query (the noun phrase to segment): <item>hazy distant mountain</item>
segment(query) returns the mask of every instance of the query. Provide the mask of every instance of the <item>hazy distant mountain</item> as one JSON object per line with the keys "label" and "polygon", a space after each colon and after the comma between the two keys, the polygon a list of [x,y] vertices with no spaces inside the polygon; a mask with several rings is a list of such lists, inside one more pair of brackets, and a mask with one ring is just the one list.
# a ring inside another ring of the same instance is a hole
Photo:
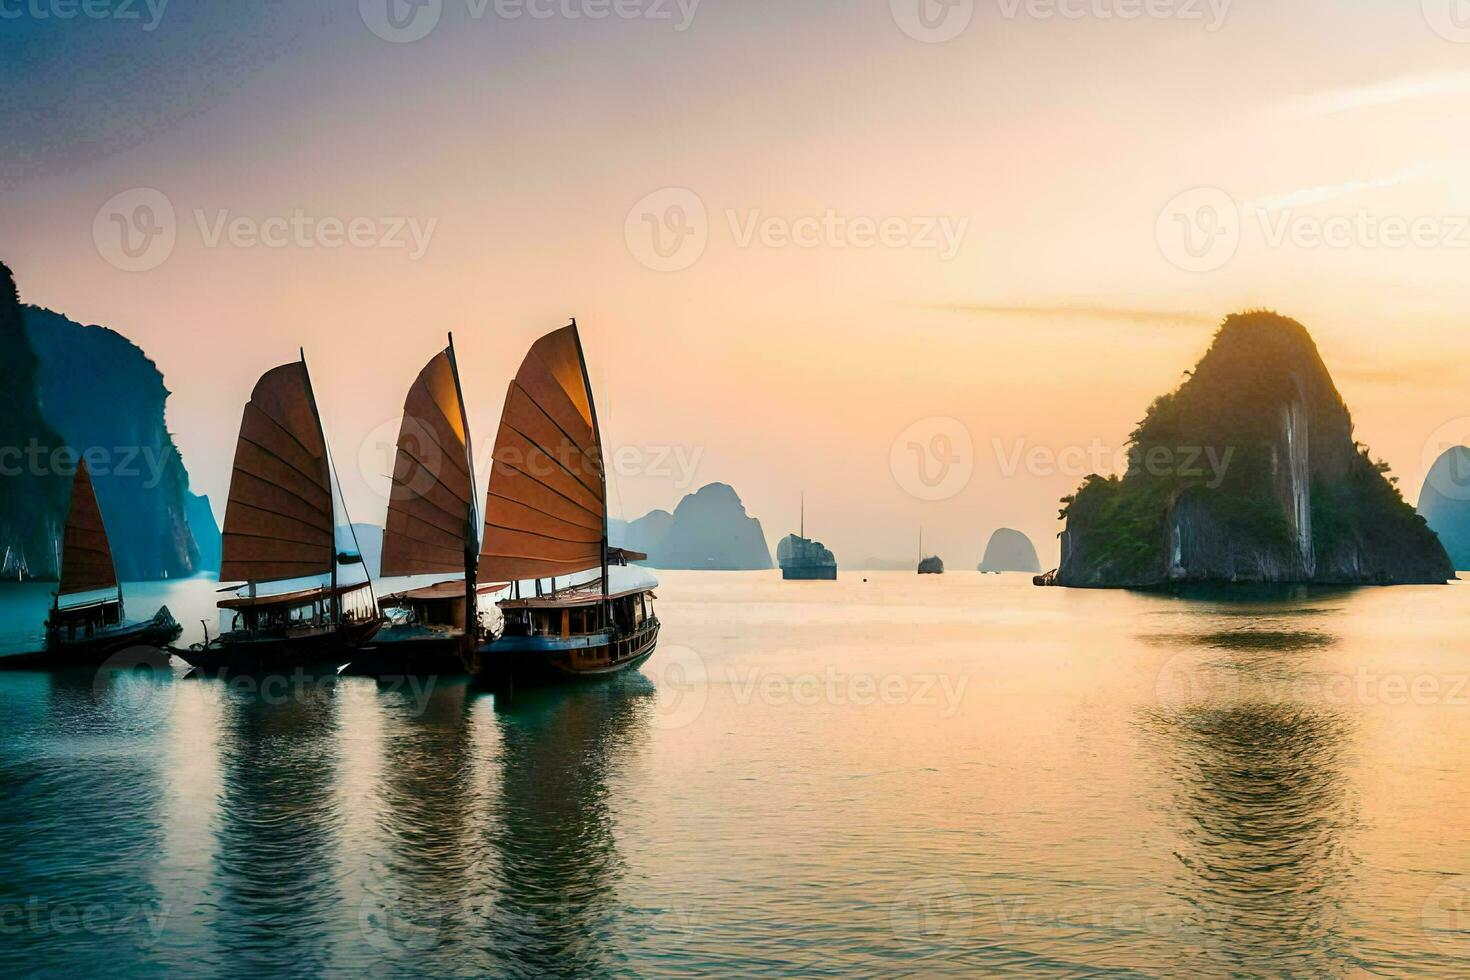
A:
{"label": "hazy distant mountain", "polygon": [[216,571],[220,568],[222,543],[221,533],[208,497],[190,492],[185,496],[185,511],[190,529],[194,536],[199,555],[195,570],[204,571]]}
{"label": "hazy distant mountain", "polygon": [[1429,471],[1419,497],[1419,512],[1439,537],[1457,570],[1470,570],[1470,449],[1462,446],[1449,449],[1438,458]]}
{"label": "hazy distant mountain", "polygon": [[[166,424],[165,411],[169,392],[155,363],[137,346],[117,332],[101,326],[85,326],[51,310],[26,305],[23,309],[26,333],[40,363],[37,378],[40,407],[46,419],[73,449],[94,454],[88,461],[120,578],[142,580],[191,575],[200,567],[200,552],[190,525],[189,478]],[[219,531],[213,526],[201,530],[206,538],[213,538]],[[205,511],[193,510],[202,519]]]}
{"label": "hazy distant mountain", "polygon": [[1093,587],[1134,587],[1176,582],[1442,583],[1455,575],[1443,545],[1354,438],[1352,420],[1306,328],[1293,320],[1259,311],[1227,318],[1204,357],[1179,389],[1156,399],[1131,437],[1130,467],[1122,478],[1090,475],[1074,497],[1064,498],[1060,584]]}
{"label": "hazy distant mountain", "polygon": [[658,509],[633,522],[609,521],[609,535],[611,544],[647,553],[651,566],[669,569],[748,570],[772,568],[771,556],[759,521],[748,515],[738,495],[728,485],[715,483],[684,497],[672,515]]}
{"label": "hazy distant mountain", "polygon": [[[361,523],[351,524],[364,565],[371,577],[378,578],[381,573],[381,558],[384,529],[376,525]],[[339,545],[344,541],[344,535],[339,531]]]}
{"label": "hazy distant mountain", "polygon": [[1039,559],[1033,545],[1024,533],[1010,528],[999,528],[992,534],[978,569],[983,572],[1027,572],[1035,574],[1041,572]]}

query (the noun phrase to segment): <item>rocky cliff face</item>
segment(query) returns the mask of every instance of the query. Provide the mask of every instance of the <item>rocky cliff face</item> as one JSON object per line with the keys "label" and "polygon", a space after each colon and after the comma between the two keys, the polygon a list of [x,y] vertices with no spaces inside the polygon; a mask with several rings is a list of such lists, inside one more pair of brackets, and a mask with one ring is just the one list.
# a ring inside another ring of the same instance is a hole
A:
{"label": "rocky cliff face", "polygon": [[1268,312],[1228,317],[1202,360],[1179,390],[1157,399],[1131,438],[1130,466],[1122,479],[1090,476],[1075,496],[1065,500],[1059,584],[1092,587],[1143,587],[1177,582],[1307,582],[1339,584],[1441,583],[1454,576],[1449,560],[1437,538],[1353,437],[1352,419],[1304,326]]}
{"label": "rocky cliff face", "polygon": [[711,484],[683,498],[672,515],[658,509],[633,522],[609,522],[610,544],[648,553],[651,566],[670,569],[749,570],[772,568],[771,556],[759,521],[746,513],[743,503],[732,488],[724,484]]}
{"label": "rocky cliff face", "polygon": [[41,363],[38,376],[41,410],[71,448],[88,456],[89,467],[105,519],[119,576],[127,581],[192,575],[199,567],[200,554],[187,516],[188,475],[165,424],[165,404],[169,393],[156,366],[139,348],[117,332],[98,326],[84,326],[50,310],[27,306],[24,310],[27,333]]}
{"label": "rocky cliff face", "polygon": [[38,362],[26,332],[24,317],[11,270],[0,262],[0,416],[0,578],[58,578],[58,543],[69,497],[70,474],[60,473],[52,464],[53,451],[65,445],[61,436],[49,425],[42,414],[37,387]]}
{"label": "rocky cliff face", "polygon": [[1457,570],[1470,570],[1470,448],[1459,446],[1447,450],[1435,462],[1427,476],[1419,497],[1418,511],[1439,537]]}
{"label": "rocky cliff face", "polygon": [[983,572],[1026,572],[1035,574],[1041,571],[1039,559],[1033,545],[1024,533],[1010,528],[1001,528],[992,533],[978,569]]}

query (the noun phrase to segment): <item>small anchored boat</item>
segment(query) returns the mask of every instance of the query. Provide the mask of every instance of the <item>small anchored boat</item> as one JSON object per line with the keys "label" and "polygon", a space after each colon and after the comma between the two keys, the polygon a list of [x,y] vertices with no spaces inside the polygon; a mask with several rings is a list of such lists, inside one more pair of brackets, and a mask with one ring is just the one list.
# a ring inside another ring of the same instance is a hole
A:
{"label": "small anchored boat", "polygon": [[345,673],[382,676],[386,675],[460,673],[476,647],[492,637],[494,627],[481,624],[480,602],[507,588],[503,585],[478,586],[479,516],[469,427],[451,334],[448,346],[424,366],[407,394],[397,443],[381,557],[380,587],[387,588],[386,580],[402,578],[404,586],[378,599],[385,625],[354,657]]}
{"label": "small anchored boat", "polygon": [[657,581],[646,568],[628,565],[647,556],[609,547],[604,463],[600,427],[575,319],[570,325],[543,337],[532,346],[508,390],[495,445],[485,510],[486,526],[479,561],[480,575],[511,584],[511,596],[497,603],[505,618],[503,635],[478,647],[468,666],[479,680],[496,686],[610,676],[641,665],[654,651],[660,627],[652,605]]}
{"label": "small anchored boat", "polygon": [[39,652],[0,657],[0,669],[36,670],[100,666],[115,654],[136,648],[155,651],[159,663],[167,663],[167,654],[161,649],[179,636],[181,629],[165,605],[149,621],[129,624],[124,619],[123,591],[117,577],[106,529],[86,464],[79,461],[72,485],[71,497],[62,540],[60,581],[45,628],[45,649]]}
{"label": "small anchored boat", "polygon": [[[337,548],[338,495],[329,450],[303,353],[300,360],[267,371],[257,382],[242,417],[222,536],[221,581],[244,583],[224,590],[238,593],[217,603],[231,625],[219,635],[178,653],[197,669],[250,673],[339,666],[380,627],[381,621],[355,539],[351,550]],[[344,582],[343,567],[357,573]],[[343,505],[342,522],[351,527]]]}

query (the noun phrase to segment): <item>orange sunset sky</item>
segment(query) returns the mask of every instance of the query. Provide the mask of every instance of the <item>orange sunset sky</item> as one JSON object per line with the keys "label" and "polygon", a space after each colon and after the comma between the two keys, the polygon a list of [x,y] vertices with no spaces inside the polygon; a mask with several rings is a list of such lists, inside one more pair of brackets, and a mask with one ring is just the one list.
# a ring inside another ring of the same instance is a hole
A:
{"label": "orange sunset sky", "polygon": [[[1434,454],[1470,434],[1464,370],[1470,337],[1470,41],[1432,0],[1223,4],[1163,3],[1173,16],[1099,16],[1128,0],[1089,0],[1064,17],[1039,4],[961,2],[917,21],[905,1],[632,3],[633,16],[507,16],[446,0],[423,38],[385,40],[371,0],[303,5],[167,6],[153,31],[134,23],[32,20],[2,24],[6,163],[0,173],[0,257],[14,268],[23,300],[122,331],[156,360],[172,393],[168,418],[195,485],[222,509],[240,411],[257,376],[305,346],[353,520],[382,522],[389,441],[412,376],[454,330],[478,449],[488,453],[505,387],[531,340],[575,316],[581,324],[609,451],[626,450],[611,479],[615,516],[636,517],[712,480],[733,484],[772,542],[796,526],[798,493],[806,491],[808,529],[845,561],[914,555],[916,532],[954,567],[973,567],[994,527],[1019,527],[1054,565],[1057,499],[1081,482],[1077,449],[1118,448],[1151,399],[1179,382],[1227,312],[1271,306],[1310,328],[1368,446],[1391,464],[1411,502]],[[311,221],[368,219],[382,234],[399,218],[428,233],[422,247],[326,246],[308,235],[277,247],[212,233],[222,219],[254,227],[299,213]],[[901,433],[929,418],[951,419],[969,439],[970,478],[925,501],[892,450]],[[143,187],[162,195],[174,213],[172,248],[151,268],[130,272],[105,237],[107,203]],[[887,241],[865,240],[864,225],[888,228]],[[1068,467],[1045,462],[1072,446]]]}

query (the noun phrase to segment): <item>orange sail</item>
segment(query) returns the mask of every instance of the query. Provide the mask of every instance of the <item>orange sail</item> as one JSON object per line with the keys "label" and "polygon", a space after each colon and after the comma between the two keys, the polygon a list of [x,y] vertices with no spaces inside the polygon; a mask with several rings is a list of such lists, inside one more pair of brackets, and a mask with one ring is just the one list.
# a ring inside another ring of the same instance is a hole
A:
{"label": "orange sail", "polygon": [[567,575],[601,566],[605,560],[606,504],[602,453],[593,401],[575,322],[540,339],[531,348],[509,388],[497,436],[487,496],[485,534],[480,560],[480,576],[486,580],[509,581]]}
{"label": "orange sail", "polygon": [[381,575],[388,576],[466,572],[466,553],[473,555],[479,532],[468,425],[452,345],[434,357],[422,370],[407,395],[398,441],[381,560]]}
{"label": "orange sail", "polygon": [[275,368],[261,376],[244,410],[235,457],[222,537],[221,581],[268,581],[327,573],[334,568],[334,522],[331,483],[325,439],[304,360]]}
{"label": "orange sail", "polygon": [[72,487],[71,499],[63,535],[60,582],[58,595],[68,595],[118,587],[118,582],[110,546],[89,472],[84,462],[79,461]]}

